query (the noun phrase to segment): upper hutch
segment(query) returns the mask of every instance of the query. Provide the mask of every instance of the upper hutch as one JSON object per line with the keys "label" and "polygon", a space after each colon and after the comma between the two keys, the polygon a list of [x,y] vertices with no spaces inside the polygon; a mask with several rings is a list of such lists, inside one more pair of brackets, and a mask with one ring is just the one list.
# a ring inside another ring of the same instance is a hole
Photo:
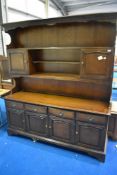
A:
{"label": "upper hutch", "polygon": [[110,114],[110,102],[112,82],[112,77],[114,58],[115,41],[116,33],[116,13],[112,13],[110,14],[96,14],[90,15],[70,16],[68,17],[37,20],[6,24],[4,26],[7,33],[8,31],[12,41],[8,48],[9,69],[11,78],[14,80],[14,87],[12,90],[12,94],[6,97],[6,105],[8,113],[8,134],[19,134],[43,141],[85,152],[96,157],[104,162],[105,157],[108,122]]}

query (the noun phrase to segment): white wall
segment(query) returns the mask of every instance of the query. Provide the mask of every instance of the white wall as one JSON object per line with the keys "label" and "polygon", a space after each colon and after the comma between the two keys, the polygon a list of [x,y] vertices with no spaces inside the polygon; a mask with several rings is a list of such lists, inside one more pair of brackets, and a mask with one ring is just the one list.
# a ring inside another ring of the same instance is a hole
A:
{"label": "white wall", "polygon": [[48,14],[48,16],[49,18],[62,16],[61,12],[60,11],[55,9],[51,7],[49,7]]}
{"label": "white wall", "polygon": [[[20,21],[34,19],[42,18],[46,18],[45,8],[45,4],[42,2],[38,0],[19,0],[21,1],[15,0],[6,0],[8,9],[8,13],[7,18],[8,16],[8,22],[11,22]],[[56,17],[61,16],[61,13],[57,10],[51,7],[49,7],[49,10],[48,17]]]}
{"label": "white wall", "polygon": [[100,13],[113,12],[117,12],[117,4],[103,5],[100,3],[99,4],[93,5],[90,6],[90,5],[87,7],[80,8],[76,11],[70,12],[69,15],[85,14],[91,14]]}

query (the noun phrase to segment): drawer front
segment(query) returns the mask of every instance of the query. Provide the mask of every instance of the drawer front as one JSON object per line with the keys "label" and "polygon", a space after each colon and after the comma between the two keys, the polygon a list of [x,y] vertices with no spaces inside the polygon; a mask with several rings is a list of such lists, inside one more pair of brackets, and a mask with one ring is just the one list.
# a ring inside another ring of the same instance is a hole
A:
{"label": "drawer front", "polygon": [[25,104],[25,110],[36,112],[42,113],[45,114],[47,113],[47,107],[43,106],[33,105],[29,104]]}
{"label": "drawer front", "polygon": [[97,115],[85,113],[78,113],[77,111],[76,116],[76,120],[78,120],[84,122],[94,123],[99,124],[106,125],[108,120],[108,117],[107,116]]}
{"label": "drawer front", "polygon": [[9,108],[22,109],[23,109],[23,103],[11,101],[6,101],[6,106]]}
{"label": "drawer front", "polygon": [[57,116],[70,119],[74,119],[74,112],[61,109],[53,108],[49,108],[48,113],[49,111],[49,114],[56,116]]}

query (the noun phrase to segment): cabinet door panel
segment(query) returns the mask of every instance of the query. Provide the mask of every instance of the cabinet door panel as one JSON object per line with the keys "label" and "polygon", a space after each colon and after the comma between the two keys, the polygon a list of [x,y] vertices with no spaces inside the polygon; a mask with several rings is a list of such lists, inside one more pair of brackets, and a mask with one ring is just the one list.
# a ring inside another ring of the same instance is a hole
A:
{"label": "cabinet door panel", "polygon": [[49,117],[49,122],[50,136],[51,138],[62,141],[72,143],[74,142],[74,122],[72,120],[64,119],[58,117],[52,116]]}
{"label": "cabinet door panel", "polygon": [[77,145],[79,145],[89,148],[87,147],[95,149],[104,150],[104,146],[106,137],[106,131],[104,127],[103,126],[99,126],[91,124],[89,124],[81,122],[76,122],[76,136],[75,140]]}
{"label": "cabinet door panel", "polygon": [[16,74],[14,73],[19,74],[27,74],[29,72],[28,69],[28,58],[26,50],[22,49],[12,49],[8,51],[9,55],[8,53],[9,57],[10,65],[10,73],[12,74]]}
{"label": "cabinet door panel", "polygon": [[27,128],[30,133],[33,133],[37,135],[47,135],[47,116],[42,114],[34,113],[27,113],[26,116],[26,120]]}
{"label": "cabinet door panel", "polygon": [[25,121],[24,112],[25,111],[21,110],[8,109],[8,121],[9,127],[16,128],[16,129],[25,130]]}
{"label": "cabinet door panel", "polygon": [[112,53],[105,52],[101,51],[93,51],[89,50],[89,52],[87,51],[82,54],[81,69],[81,77],[84,78],[93,78],[97,79],[102,78],[106,79],[108,78],[112,78],[112,70],[113,60]]}

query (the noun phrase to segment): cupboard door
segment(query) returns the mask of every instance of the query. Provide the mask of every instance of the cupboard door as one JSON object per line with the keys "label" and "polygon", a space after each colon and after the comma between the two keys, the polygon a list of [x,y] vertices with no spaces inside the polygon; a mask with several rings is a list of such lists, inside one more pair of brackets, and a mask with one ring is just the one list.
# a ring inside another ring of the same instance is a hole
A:
{"label": "cupboard door", "polygon": [[76,130],[75,141],[77,145],[82,146],[87,148],[91,148],[99,150],[104,150],[105,141],[106,137],[106,131],[103,126],[93,125],[94,124],[89,124],[82,122],[77,121],[76,124]]}
{"label": "cupboard door", "polygon": [[10,70],[10,74],[27,74],[29,73],[28,66],[29,68],[28,60],[27,51],[24,49],[10,49],[8,52],[9,58]]}
{"label": "cupboard door", "polygon": [[74,141],[74,121],[72,120],[64,119],[54,116],[50,116],[49,119],[49,129],[50,137],[56,140],[62,141],[70,143],[73,143]]}
{"label": "cupboard door", "polygon": [[14,128],[18,130],[25,130],[25,120],[24,111],[22,110],[12,109],[8,109],[8,123],[9,127]]}
{"label": "cupboard door", "polygon": [[46,136],[47,134],[47,128],[48,130],[47,121],[47,115],[37,113],[33,113],[29,112],[31,113],[26,113],[26,120],[27,128],[28,132],[38,135],[41,135]]}
{"label": "cupboard door", "polygon": [[82,55],[81,68],[81,78],[89,78],[100,79],[101,78],[105,79],[112,78],[112,71],[113,59],[114,61],[111,51],[110,52],[96,51],[92,50],[94,51],[88,50],[90,51],[84,51]]}

